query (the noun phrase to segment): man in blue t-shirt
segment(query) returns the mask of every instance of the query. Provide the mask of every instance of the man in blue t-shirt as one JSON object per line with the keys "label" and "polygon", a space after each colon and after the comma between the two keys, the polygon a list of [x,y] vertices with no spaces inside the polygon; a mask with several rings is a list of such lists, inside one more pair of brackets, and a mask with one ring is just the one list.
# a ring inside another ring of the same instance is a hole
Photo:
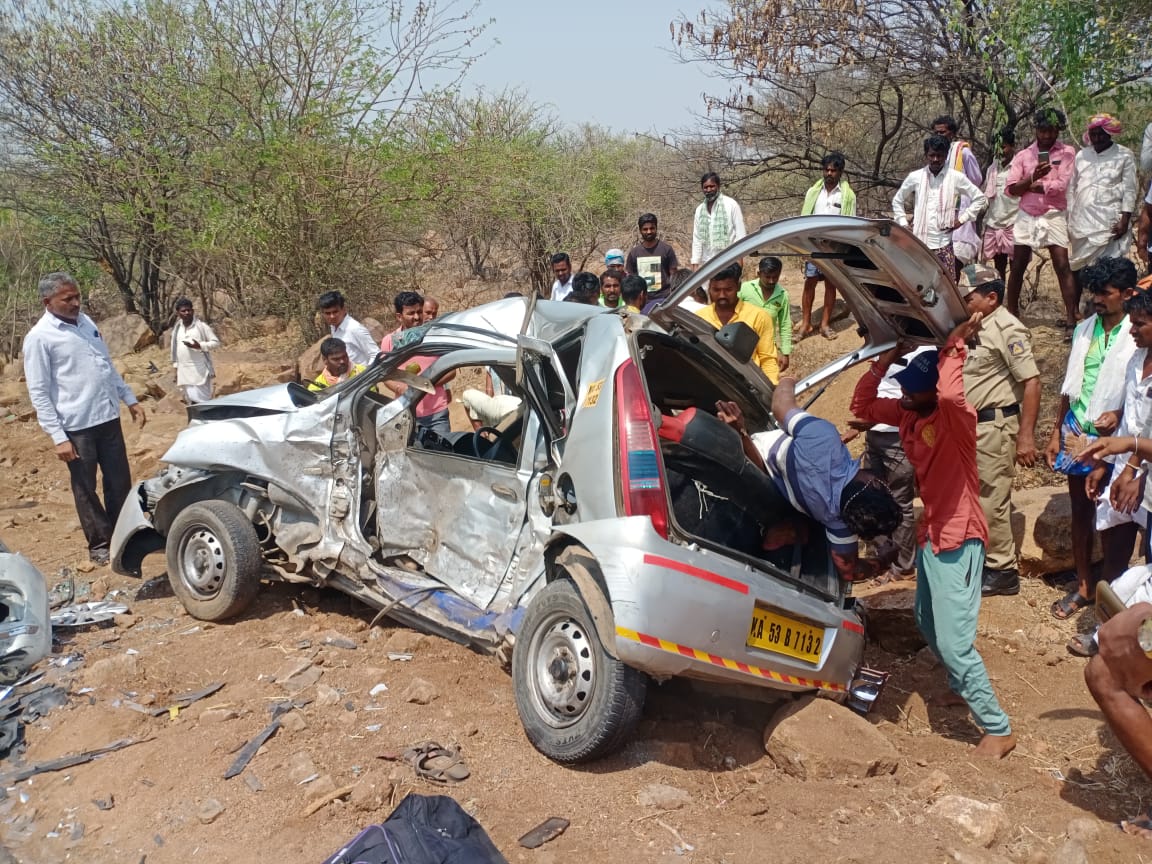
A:
{"label": "man in blue t-shirt", "polygon": [[879,478],[860,468],[859,461],[852,459],[834,424],[801,410],[795,401],[795,377],[782,377],[774,392],[772,407],[779,429],[748,435],[738,406],[731,402],[717,402],[717,415],[740,433],[745,455],[769,475],[777,488],[798,511],[821,523],[824,527],[836,569],[847,582],[873,578],[892,562],[882,559],[859,559],[858,541],[892,533],[900,523],[901,513],[889,490]]}

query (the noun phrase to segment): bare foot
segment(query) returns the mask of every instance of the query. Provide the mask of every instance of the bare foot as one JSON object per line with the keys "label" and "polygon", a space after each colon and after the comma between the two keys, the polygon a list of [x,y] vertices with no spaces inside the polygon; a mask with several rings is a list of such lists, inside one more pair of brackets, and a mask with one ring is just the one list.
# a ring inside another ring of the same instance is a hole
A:
{"label": "bare foot", "polygon": [[1122,831],[1127,834],[1148,839],[1152,839],[1152,811],[1149,811],[1144,814],[1131,820],[1121,820],[1119,824]]}
{"label": "bare foot", "polygon": [[967,707],[967,703],[961,696],[950,690],[942,694],[938,694],[927,699],[926,704],[936,707],[946,708],[959,707]]}
{"label": "bare foot", "polygon": [[1013,733],[1006,735],[997,735],[985,734],[975,748],[974,752],[979,756],[996,759],[1004,759],[1015,747],[1017,742]]}

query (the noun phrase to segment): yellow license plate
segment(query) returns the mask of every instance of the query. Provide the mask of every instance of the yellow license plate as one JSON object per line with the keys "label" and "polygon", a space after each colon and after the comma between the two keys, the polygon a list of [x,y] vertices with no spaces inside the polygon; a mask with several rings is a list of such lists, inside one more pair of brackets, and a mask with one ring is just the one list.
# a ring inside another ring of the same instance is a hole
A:
{"label": "yellow license plate", "polygon": [[747,642],[749,646],[798,658],[813,663],[819,663],[823,643],[824,633],[823,628],[804,624],[779,614],[760,609],[754,609],[750,630]]}

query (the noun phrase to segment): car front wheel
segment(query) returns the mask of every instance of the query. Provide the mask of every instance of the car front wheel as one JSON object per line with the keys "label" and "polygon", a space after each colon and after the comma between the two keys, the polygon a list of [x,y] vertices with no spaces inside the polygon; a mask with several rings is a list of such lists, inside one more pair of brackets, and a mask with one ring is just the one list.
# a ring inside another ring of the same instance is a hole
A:
{"label": "car front wheel", "polygon": [[557,762],[571,764],[595,760],[618,748],[639,722],[647,686],[644,674],[611,657],[602,646],[589,613],[574,583],[562,577],[546,586],[531,600],[518,633],[512,659],[514,689],[518,712],[529,740],[540,752]]}
{"label": "car front wheel", "polygon": [[192,617],[207,621],[219,621],[239,615],[248,607],[259,591],[262,560],[258,539],[253,525],[239,508],[227,501],[209,500],[190,505],[177,516],[168,533],[166,547],[168,577],[174,593]]}

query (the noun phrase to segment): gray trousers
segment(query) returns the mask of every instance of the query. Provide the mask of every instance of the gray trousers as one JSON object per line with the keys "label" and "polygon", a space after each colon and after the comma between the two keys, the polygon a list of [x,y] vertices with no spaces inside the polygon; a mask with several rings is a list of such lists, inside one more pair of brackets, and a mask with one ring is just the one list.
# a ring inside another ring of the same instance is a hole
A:
{"label": "gray trousers", "polygon": [[891,539],[900,552],[891,568],[904,575],[915,570],[916,543],[914,503],[916,490],[914,470],[901,445],[898,432],[886,432],[868,431],[865,437],[864,467],[886,483],[901,511],[902,519]]}

